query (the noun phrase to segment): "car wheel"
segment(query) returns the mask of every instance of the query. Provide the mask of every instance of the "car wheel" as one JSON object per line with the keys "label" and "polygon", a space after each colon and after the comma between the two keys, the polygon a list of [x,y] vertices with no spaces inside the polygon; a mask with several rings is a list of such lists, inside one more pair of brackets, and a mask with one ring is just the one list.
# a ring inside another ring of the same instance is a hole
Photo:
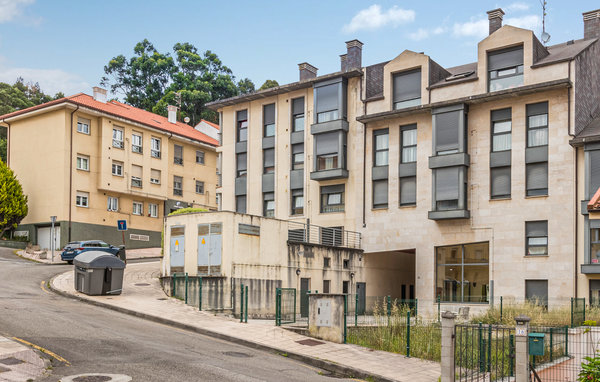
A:
{"label": "car wheel", "polygon": [[73,260],[67,260],[68,265],[69,264],[73,264]]}

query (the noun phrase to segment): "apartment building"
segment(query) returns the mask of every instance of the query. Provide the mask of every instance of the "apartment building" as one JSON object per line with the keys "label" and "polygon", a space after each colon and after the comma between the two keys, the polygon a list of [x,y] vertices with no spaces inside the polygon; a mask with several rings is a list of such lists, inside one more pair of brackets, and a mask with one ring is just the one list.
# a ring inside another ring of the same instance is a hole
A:
{"label": "apartment building", "polygon": [[50,234],[51,216],[56,216],[56,248],[62,248],[68,241],[98,239],[117,245],[123,242],[122,233],[117,231],[117,220],[126,220],[128,227],[124,240],[127,248],[157,247],[161,245],[161,234],[165,215],[179,208],[192,207],[216,208],[217,163],[216,140],[186,124],[177,121],[177,108],[170,105],[167,118],[115,101],[106,101],[106,89],[94,88],[93,97],[82,93],[0,116],[0,124],[8,128],[8,164],[15,172],[28,198],[29,213],[16,230],[21,234],[28,234],[31,242],[39,244],[43,248],[50,248]]}

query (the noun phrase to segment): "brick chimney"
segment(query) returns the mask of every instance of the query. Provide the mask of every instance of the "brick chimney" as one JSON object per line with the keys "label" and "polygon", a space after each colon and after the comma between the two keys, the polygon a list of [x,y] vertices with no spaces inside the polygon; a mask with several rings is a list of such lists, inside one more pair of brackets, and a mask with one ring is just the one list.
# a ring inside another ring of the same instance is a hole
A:
{"label": "brick chimney", "polygon": [[583,13],[584,29],[584,39],[591,39],[600,37],[600,9],[596,10]]}
{"label": "brick chimney", "polygon": [[93,99],[100,102],[105,103],[107,102],[107,90],[104,89],[99,87],[93,87]]}
{"label": "brick chimney", "polygon": [[317,74],[318,68],[315,67],[306,62],[298,64],[299,68],[299,77],[300,81],[301,81],[318,77],[317,76]]}
{"label": "brick chimney", "polygon": [[353,70],[362,68],[362,51],[363,43],[356,39],[346,42],[347,51],[346,58],[346,66],[345,71]]}
{"label": "brick chimney", "polygon": [[347,54],[342,54],[341,56],[340,54],[341,71],[343,72],[347,71]]}
{"label": "brick chimney", "polygon": [[177,122],[177,115],[178,107],[173,105],[168,105],[168,121],[171,123],[176,124]]}
{"label": "brick chimney", "polygon": [[489,21],[489,33],[490,35],[502,27],[502,23],[504,12],[501,8],[491,10],[487,12]]}

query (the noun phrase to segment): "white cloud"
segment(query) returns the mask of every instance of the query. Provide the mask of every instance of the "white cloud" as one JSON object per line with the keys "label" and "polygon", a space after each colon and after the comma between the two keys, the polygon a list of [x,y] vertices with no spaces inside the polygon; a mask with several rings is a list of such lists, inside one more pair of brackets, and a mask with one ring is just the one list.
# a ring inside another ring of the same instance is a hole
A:
{"label": "white cloud", "polygon": [[516,2],[507,6],[506,9],[507,12],[513,12],[524,11],[529,10],[530,6],[528,4],[520,2]]}
{"label": "white cloud", "polygon": [[415,32],[409,34],[409,38],[415,41],[419,41],[427,38],[431,36],[438,35],[443,33],[447,30],[446,29],[442,27],[437,27],[433,29],[428,29],[420,28]]}
{"label": "white cloud", "polygon": [[19,15],[24,7],[33,3],[35,0],[0,0],[0,23],[11,21],[15,17]]}
{"label": "white cloud", "polygon": [[508,18],[503,21],[503,25],[511,25],[517,27],[531,30],[536,31],[541,28],[542,21],[540,16],[534,15],[527,15],[522,17],[514,18]]}
{"label": "white cloud", "polygon": [[87,82],[77,75],[68,73],[58,69],[44,69],[22,68],[10,68],[0,67],[0,82],[14,83],[18,77],[22,77],[26,83],[29,82],[39,83],[41,89],[44,93],[52,95],[58,92],[62,92],[66,95],[71,95],[80,92],[87,92],[91,87]]}
{"label": "white cloud", "polygon": [[[462,37],[472,37],[483,38],[487,36],[489,32],[489,20],[486,18],[482,19],[472,19],[471,21],[463,23],[455,23],[453,27],[453,32],[455,36]],[[536,15],[524,15],[526,16],[519,17],[507,18],[503,20],[503,25],[509,25],[525,29],[536,31],[541,27],[541,18]]]}
{"label": "white cloud", "polygon": [[343,31],[346,33],[351,33],[360,30],[375,30],[389,25],[393,27],[406,23],[414,21],[415,17],[415,12],[412,10],[407,10],[394,6],[383,12],[380,5],[374,4],[367,8],[361,10],[352,18],[351,22],[343,27]]}

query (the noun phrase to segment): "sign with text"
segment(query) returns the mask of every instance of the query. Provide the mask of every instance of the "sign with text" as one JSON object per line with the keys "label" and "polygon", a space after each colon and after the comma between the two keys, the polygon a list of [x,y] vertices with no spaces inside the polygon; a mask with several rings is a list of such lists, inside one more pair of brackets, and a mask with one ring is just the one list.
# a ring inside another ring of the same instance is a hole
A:
{"label": "sign with text", "polygon": [[127,231],[127,227],[126,220],[119,220],[117,221],[118,225],[118,231]]}

